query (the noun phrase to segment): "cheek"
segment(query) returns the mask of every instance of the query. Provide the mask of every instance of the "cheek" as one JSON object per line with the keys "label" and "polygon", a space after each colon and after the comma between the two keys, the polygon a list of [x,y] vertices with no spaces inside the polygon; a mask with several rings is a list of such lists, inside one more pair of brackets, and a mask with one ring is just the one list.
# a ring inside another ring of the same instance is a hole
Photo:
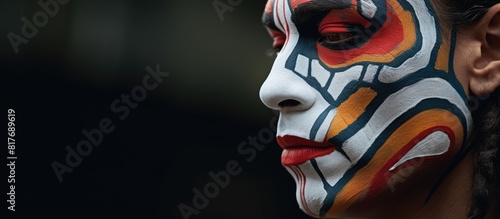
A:
{"label": "cheek", "polygon": [[[379,149],[373,152],[369,150],[366,154],[373,154],[369,157],[364,157],[368,161],[364,167],[358,170],[336,197],[337,202],[334,208],[332,208],[332,213],[339,210],[348,208],[361,200],[375,200],[382,193],[387,194],[407,192],[404,188],[410,185],[410,190],[413,179],[419,179],[418,172],[442,174],[449,161],[455,156],[462,142],[463,137],[461,134],[463,131],[460,121],[455,115],[445,110],[434,109],[421,112],[405,122],[392,132],[382,144]],[[423,177],[425,183],[431,186],[435,183],[438,177],[431,178],[427,177]]]}
{"label": "cheek", "polygon": [[[369,165],[373,165],[371,168],[375,173],[369,187],[368,197],[373,197],[386,189],[395,192],[398,188],[398,184],[412,184],[412,179],[419,178],[412,175],[419,171],[430,173],[434,171],[444,171],[444,168],[457,153],[463,140],[463,130],[459,120],[456,116],[444,110],[429,110],[420,113],[400,126],[388,139],[381,148],[375,155]],[[424,181],[433,182],[438,179],[426,177]]]}
{"label": "cheek", "polygon": [[[335,145],[342,145],[342,149],[354,164],[343,177],[342,188],[335,197],[335,201],[330,210],[331,216],[337,212],[343,212],[360,202],[369,203],[382,197],[398,195],[412,190],[412,186],[426,187],[418,191],[430,191],[435,184],[445,172],[446,168],[459,152],[464,138],[464,117],[456,111],[465,110],[464,105],[457,108],[454,104],[463,103],[458,95],[445,80],[428,79],[416,84],[410,85],[390,98],[386,98],[381,90],[377,96],[369,88],[359,93],[363,97],[369,97],[359,109],[360,113],[354,113],[357,109],[349,105],[358,106],[361,98],[354,96],[352,105],[349,98],[345,103],[348,110],[343,110],[344,105],[340,105],[329,129],[330,139],[341,139],[343,134],[351,132],[359,120],[359,130],[345,141]],[[427,89],[430,87],[439,87],[440,89]],[[380,104],[379,100],[384,98],[385,102]],[[349,119],[353,114],[360,115]],[[366,112],[372,116],[361,115]],[[342,126],[342,122],[350,124]],[[374,109],[369,106],[375,104]]]}

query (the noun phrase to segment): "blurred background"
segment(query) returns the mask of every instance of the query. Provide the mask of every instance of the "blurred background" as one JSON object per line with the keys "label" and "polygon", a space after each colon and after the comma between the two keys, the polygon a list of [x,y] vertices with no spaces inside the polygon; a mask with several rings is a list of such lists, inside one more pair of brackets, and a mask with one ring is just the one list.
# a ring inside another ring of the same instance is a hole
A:
{"label": "blurred background", "polygon": [[[281,151],[274,140],[269,143],[248,162],[249,155],[238,152],[238,146],[268,128],[275,114],[261,103],[258,96],[259,89],[272,65],[273,57],[267,55],[272,43],[260,21],[266,0],[162,0],[135,1],[131,0],[74,0],[64,5],[58,4],[58,11],[51,5],[52,14],[47,14],[39,3],[56,1],[3,0],[0,4],[0,68],[3,82],[2,103],[6,115],[9,108],[16,110],[16,213],[6,211],[8,204],[4,201],[4,212],[7,218],[162,218],[183,218],[179,209],[181,203],[193,207],[194,189],[201,190],[213,180],[208,173],[225,170],[227,162],[233,161],[239,162],[242,172],[231,178],[227,187],[221,189],[207,206],[188,218],[246,219],[309,218],[299,210],[295,198],[295,183],[280,163]],[[65,165],[68,145],[73,148],[86,138],[81,131],[96,129],[103,118],[109,118],[116,127],[112,133],[103,135],[103,141],[59,182],[51,164],[55,161]],[[135,86],[140,85],[147,74],[145,67],[150,66],[154,69],[158,64],[161,71],[170,73],[158,87],[148,92],[146,97],[122,121],[111,109],[111,104],[123,94],[129,94]],[[23,33],[26,23],[24,18],[33,23],[37,30],[28,37]],[[9,192],[6,180],[2,180],[2,194]],[[219,9],[228,9],[220,16],[213,3],[218,2]],[[7,151],[5,146],[1,159],[6,163]],[[4,165],[4,177],[8,177],[8,168]]]}

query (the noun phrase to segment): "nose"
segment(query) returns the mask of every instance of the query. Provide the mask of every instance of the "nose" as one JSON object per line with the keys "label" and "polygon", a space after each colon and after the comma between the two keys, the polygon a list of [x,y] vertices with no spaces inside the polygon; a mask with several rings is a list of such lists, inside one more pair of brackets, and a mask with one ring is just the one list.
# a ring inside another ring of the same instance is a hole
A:
{"label": "nose", "polygon": [[278,57],[273,66],[270,73],[260,89],[260,99],[266,106],[274,110],[285,111],[300,111],[309,109],[314,104],[316,97],[316,93],[312,87],[302,78],[292,71],[284,67],[284,60],[280,61]]}

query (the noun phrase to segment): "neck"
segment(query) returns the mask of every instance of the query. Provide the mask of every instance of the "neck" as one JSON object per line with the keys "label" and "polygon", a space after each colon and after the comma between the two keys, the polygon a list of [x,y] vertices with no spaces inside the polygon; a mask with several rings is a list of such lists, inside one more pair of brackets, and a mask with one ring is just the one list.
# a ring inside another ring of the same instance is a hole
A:
{"label": "neck", "polygon": [[473,153],[469,152],[446,178],[436,192],[423,209],[419,212],[421,216],[415,218],[467,218],[468,212],[470,208],[470,204],[472,191],[473,165]]}
{"label": "neck", "polygon": [[471,189],[473,173],[473,159],[472,154],[470,151],[446,177],[439,187],[424,206],[423,202],[427,197],[428,193],[415,189],[416,192],[406,194],[386,208],[380,211],[375,218],[408,218],[412,219],[423,218],[434,218],[438,219],[457,218],[467,218],[468,212],[470,208],[471,195],[472,191]]}

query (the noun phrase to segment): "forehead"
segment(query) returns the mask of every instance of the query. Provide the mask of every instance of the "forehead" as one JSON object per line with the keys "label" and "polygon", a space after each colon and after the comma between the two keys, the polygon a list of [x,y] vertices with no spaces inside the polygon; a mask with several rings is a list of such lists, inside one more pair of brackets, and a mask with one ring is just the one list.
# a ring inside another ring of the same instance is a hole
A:
{"label": "forehead", "polygon": [[[265,25],[271,28],[275,29],[274,19],[281,19],[278,17],[273,17],[280,11],[286,14],[286,11],[290,11],[292,20],[289,22],[295,23],[297,22],[302,23],[312,17],[337,9],[343,10],[346,9],[364,16],[367,20],[371,20],[378,9],[378,6],[385,5],[381,7],[385,9],[386,0],[268,0],[265,8],[265,12],[263,15],[262,20]],[[285,8],[289,8],[291,10],[285,10]]]}
{"label": "forehead", "polygon": [[[372,2],[372,0],[268,0],[266,4],[265,11],[267,13],[272,13],[274,10],[274,4],[276,1],[280,1],[284,3],[288,1],[290,5],[293,10],[297,9],[297,8],[306,4],[309,3],[317,4],[319,7],[320,5],[329,6],[335,8],[335,6],[342,8],[353,5],[362,4],[366,2]],[[386,2],[384,1],[376,1],[379,2]]]}

